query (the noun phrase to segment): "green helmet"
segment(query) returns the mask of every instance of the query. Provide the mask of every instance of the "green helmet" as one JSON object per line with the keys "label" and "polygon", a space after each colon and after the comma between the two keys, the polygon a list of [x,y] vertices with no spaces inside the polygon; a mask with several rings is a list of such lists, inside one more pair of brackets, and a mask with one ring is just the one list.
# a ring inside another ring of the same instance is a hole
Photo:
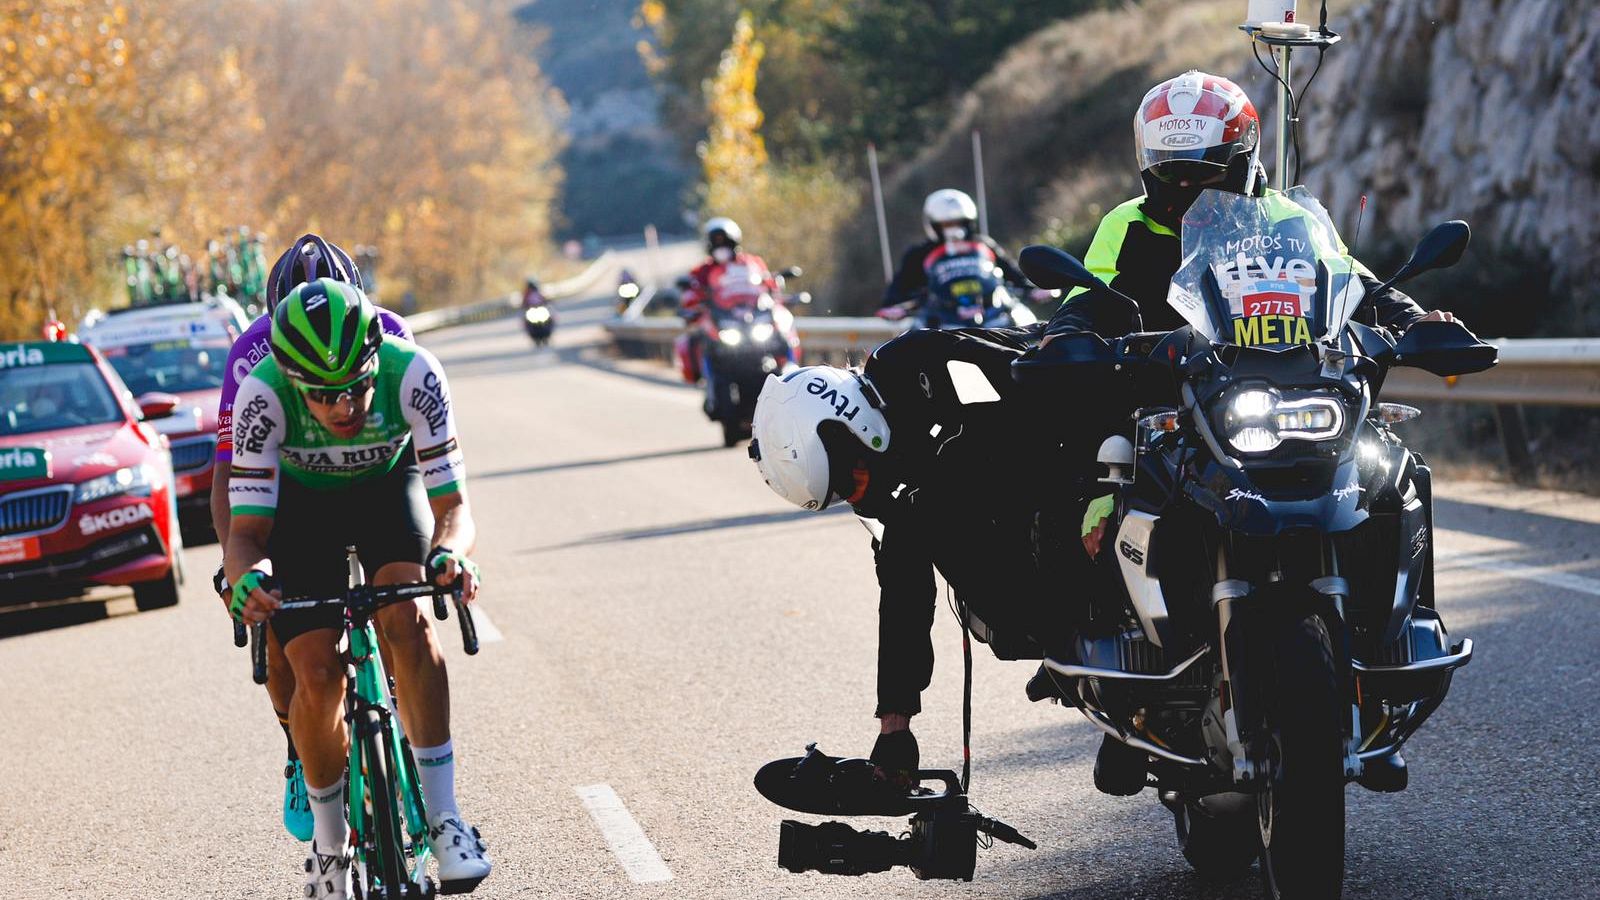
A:
{"label": "green helmet", "polygon": [[381,326],[374,306],[359,287],[330,278],[321,278],[295,287],[277,306],[273,313],[270,340],[272,353],[280,369],[291,378],[310,384],[333,386],[352,381],[376,354],[383,340]]}

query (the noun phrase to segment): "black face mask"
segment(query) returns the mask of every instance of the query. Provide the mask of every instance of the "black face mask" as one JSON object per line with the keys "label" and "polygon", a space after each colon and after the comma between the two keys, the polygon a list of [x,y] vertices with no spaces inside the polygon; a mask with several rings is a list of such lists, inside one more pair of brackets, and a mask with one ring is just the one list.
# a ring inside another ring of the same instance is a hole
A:
{"label": "black face mask", "polygon": [[1180,230],[1183,217],[1198,198],[1201,192],[1207,189],[1217,189],[1255,196],[1265,183],[1265,173],[1259,168],[1252,170],[1250,156],[1241,154],[1232,161],[1224,179],[1213,184],[1181,186],[1165,182],[1153,176],[1149,170],[1140,172],[1147,198],[1142,207],[1145,214],[1154,221],[1174,231]]}

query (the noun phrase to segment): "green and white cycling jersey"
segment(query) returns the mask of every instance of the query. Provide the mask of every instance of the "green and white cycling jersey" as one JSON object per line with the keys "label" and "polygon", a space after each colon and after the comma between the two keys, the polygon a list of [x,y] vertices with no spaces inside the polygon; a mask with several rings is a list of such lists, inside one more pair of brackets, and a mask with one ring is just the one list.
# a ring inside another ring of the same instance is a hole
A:
{"label": "green and white cycling jersey", "polygon": [[229,504],[234,515],[274,516],[277,506],[280,473],[313,490],[332,491],[386,474],[402,459],[408,443],[414,442],[425,488],[430,497],[459,491],[465,479],[464,459],[458,441],[449,392],[442,366],[430,352],[408,341],[386,334],[379,355],[370,410],[362,432],[350,439],[337,438],[312,416],[298,390],[270,355],[259,362],[240,385],[233,412],[234,451],[229,487]]}

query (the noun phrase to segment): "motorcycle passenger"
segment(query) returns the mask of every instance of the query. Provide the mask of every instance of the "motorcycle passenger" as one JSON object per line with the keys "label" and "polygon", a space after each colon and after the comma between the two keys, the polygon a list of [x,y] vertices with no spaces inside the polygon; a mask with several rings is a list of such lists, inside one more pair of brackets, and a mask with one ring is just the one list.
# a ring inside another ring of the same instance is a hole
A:
{"label": "motorcycle passenger", "polygon": [[911,314],[925,301],[928,288],[928,271],[941,257],[954,253],[970,253],[975,244],[979,253],[988,256],[1002,272],[1003,281],[1030,289],[1031,283],[1005,250],[989,236],[977,231],[977,206],[969,195],[959,190],[947,188],[935,191],[926,198],[923,207],[923,226],[928,239],[910,247],[903,253],[899,268],[883,295],[878,315],[893,320]]}
{"label": "motorcycle passenger", "polygon": [[[212,494],[210,499],[212,521],[220,546],[227,547],[231,515],[228,498],[233,446],[232,416],[240,384],[255,365],[270,354],[271,313],[282,298],[300,284],[327,278],[361,287],[361,274],[345,250],[311,232],[297,239],[273,265],[266,287],[267,314],[256,319],[232,345],[226,362],[220,396]],[[283,812],[285,828],[300,841],[312,840],[313,824],[301,763],[291,735],[288,716],[295,685],[293,674],[271,629],[266,630],[267,692],[287,742]],[[375,307],[383,333],[410,340],[413,334],[399,315]]]}
{"label": "motorcycle passenger", "polygon": [[[786,500],[808,510],[822,510],[838,499],[850,504],[858,515],[881,522],[882,536],[872,542],[880,591],[876,714],[880,733],[870,757],[891,780],[903,781],[918,768],[919,752],[909,722],[920,710],[920,695],[930,682],[934,659],[930,632],[937,606],[936,569],[954,589],[956,597],[991,629],[991,648],[1000,653],[995,635],[1031,644],[1034,653],[1064,654],[1077,620],[1068,599],[1041,586],[1080,583],[1068,577],[1042,576],[1034,557],[1031,531],[1041,498],[1033,491],[998,488],[975,476],[1002,460],[1022,471],[1045,471],[1055,448],[1043,440],[1039,421],[1009,368],[1037,337],[1037,329],[915,330],[879,346],[861,372],[825,366],[806,367],[767,381],[756,405],[750,454],[770,488]],[[1054,562],[1067,569],[1086,562],[1061,553]]]}
{"label": "motorcycle passenger", "polygon": [[[278,304],[271,321],[271,354],[254,367],[239,388],[229,499],[233,515],[225,557],[233,614],[248,622],[270,622],[294,673],[296,686],[290,710],[291,730],[301,756],[315,827],[305,897],[349,898],[351,850],[343,799],[348,735],[342,713],[345,673],[339,657],[343,612],[335,607],[277,613],[282,596],[330,596],[344,591],[348,574],[344,547],[354,544],[374,585],[423,581],[432,570],[442,585],[461,577],[464,601],[472,602],[479,584],[477,569],[467,558],[475,542],[475,527],[465,491],[465,470],[445,375],[434,355],[411,342],[383,334],[376,310],[358,287],[325,277],[299,286]],[[401,603],[381,609],[374,617],[392,660],[400,714],[414,753],[428,818],[428,841],[444,883],[482,880],[492,868],[477,832],[465,823],[456,804],[446,665],[436,634],[420,603]]]}
{"label": "motorcycle passenger", "polygon": [[716,217],[707,221],[703,228],[708,258],[689,273],[689,280],[680,297],[679,313],[689,326],[688,332],[676,341],[675,350],[683,378],[691,384],[699,382],[703,375],[702,340],[699,327],[708,313],[705,305],[710,303],[729,308],[747,302],[752,302],[763,293],[777,295],[778,284],[763,259],[742,249],[742,231],[736,222],[726,217]]}

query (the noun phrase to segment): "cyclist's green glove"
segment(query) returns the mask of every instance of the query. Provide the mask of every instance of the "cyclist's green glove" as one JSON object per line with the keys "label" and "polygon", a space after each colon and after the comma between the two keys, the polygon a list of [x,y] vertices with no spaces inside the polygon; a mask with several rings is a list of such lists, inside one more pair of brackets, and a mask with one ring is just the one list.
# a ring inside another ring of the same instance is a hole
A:
{"label": "cyclist's green glove", "polygon": [[229,608],[230,614],[235,618],[243,622],[243,613],[250,596],[254,591],[263,587],[269,578],[268,574],[256,569],[252,569],[246,573],[232,586],[231,601]]}
{"label": "cyclist's green glove", "polygon": [[470,574],[475,582],[481,585],[482,581],[479,567],[463,554],[445,547],[441,546],[433,549],[429,555],[427,562],[427,567],[431,578],[442,572],[446,560],[454,560],[457,566],[458,571]]}
{"label": "cyclist's green glove", "polygon": [[1082,522],[1081,536],[1087,536],[1103,521],[1107,519],[1114,513],[1115,503],[1114,495],[1105,495],[1090,502],[1087,507]]}

